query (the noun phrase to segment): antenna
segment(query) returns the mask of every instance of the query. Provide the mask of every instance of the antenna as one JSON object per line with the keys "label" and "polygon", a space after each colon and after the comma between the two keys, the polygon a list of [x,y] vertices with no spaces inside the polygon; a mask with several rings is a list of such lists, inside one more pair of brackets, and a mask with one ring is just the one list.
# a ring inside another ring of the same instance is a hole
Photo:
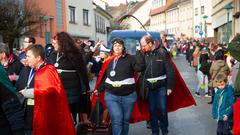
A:
{"label": "antenna", "polygon": [[151,35],[146,29],[143,24],[139,21],[139,19],[132,15],[128,14],[123,16],[119,19],[120,24],[125,18],[132,17],[139,22],[139,23],[143,28],[145,31],[147,35]]}

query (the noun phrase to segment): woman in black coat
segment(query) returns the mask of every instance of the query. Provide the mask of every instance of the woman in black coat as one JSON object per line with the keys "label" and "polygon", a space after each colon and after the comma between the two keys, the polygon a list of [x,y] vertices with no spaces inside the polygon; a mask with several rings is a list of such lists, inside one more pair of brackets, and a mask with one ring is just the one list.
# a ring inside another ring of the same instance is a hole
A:
{"label": "woman in black coat", "polygon": [[67,32],[61,32],[56,35],[52,41],[52,45],[54,46],[55,53],[54,51],[49,57],[49,62],[55,66],[59,74],[68,99],[70,110],[72,114],[74,120],[76,123],[76,116],[79,111],[85,113],[85,123],[87,120],[86,114],[90,114],[90,98],[89,96],[85,94],[89,89],[90,91],[86,68],[85,65],[83,58],[79,50],[76,46],[74,41]]}

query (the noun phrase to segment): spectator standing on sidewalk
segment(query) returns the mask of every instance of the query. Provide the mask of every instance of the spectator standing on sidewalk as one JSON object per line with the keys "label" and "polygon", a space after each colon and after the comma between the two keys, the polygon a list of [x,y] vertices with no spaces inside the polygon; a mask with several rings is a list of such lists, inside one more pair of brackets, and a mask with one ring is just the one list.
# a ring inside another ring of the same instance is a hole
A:
{"label": "spectator standing on sidewalk", "polygon": [[217,90],[214,99],[212,109],[212,117],[218,121],[217,131],[217,135],[231,135],[230,127],[232,126],[233,118],[232,120],[233,114],[233,106],[235,99],[234,91],[231,85],[228,85],[227,77],[224,73],[221,73],[217,74],[215,81],[217,88]]}
{"label": "spectator standing on sidewalk", "polygon": [[211,93],[212,97],[212,101],[209,102],[210,105],[213,101],[213,100],[215,93],[215,88],[217,87],[216,80],[215,80],[217,75],[220,73],[224,73],[227,77],[229,72],[229,68],[228,66],[224,60],[224,52],[221,50],[219,50],[214,54],[215,60],[212,62],[209,73],[210,75],[210,80],[208,84],[209,88],[210,87],[212,94]]}

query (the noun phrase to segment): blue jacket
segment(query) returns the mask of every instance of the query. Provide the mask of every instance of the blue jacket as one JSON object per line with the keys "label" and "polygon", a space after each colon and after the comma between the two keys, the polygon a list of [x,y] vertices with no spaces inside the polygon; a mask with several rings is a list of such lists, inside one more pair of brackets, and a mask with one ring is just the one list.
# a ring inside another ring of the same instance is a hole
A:
{"label": "blue jacket", "polygon": [[223,120],[225,114],[226,115],[228,116],[228,122],[232,122],[233,106],[235,100],[235,96],[234,91],[231,85],[226,85],[225,89],[223,90],[218,89],[214,97],[214,100],[212,108],[212,113],[213,119],[219,120]]}

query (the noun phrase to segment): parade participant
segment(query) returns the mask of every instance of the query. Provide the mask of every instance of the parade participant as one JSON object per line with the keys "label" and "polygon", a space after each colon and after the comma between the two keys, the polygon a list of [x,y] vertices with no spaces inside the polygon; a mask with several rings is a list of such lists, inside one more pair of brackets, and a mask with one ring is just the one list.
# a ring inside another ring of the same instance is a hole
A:
{"label": "parade participant", "polygon": [[228,47],[229,53],[230,51],[231,57],[232,55],[234,59],[238,61],[238,65],[239,66],[235,67],[235,73],[237,74],[233,74],[233,77],[235,81],[235,83],[233,83],[234,90],[237,97],[238,96],[239,98],[240,94],[240,83],[237,82],[240,82],[240,69],[239,71],[240,65],[240,52],[239,54],[240,50],[240,33],[237,33],[237,34],[229,44]]}
{"label": "parade participant", "polygon": [[[17,91],[20,91],[26,89],[33,89],[34,85],[34,81],[35,71],[34,69],[27,66],[27,63],[25,64],[26,66],[24,67],[23,67],[19,75],[19,79],[17,81],[15,86]],[[24,115],[25,129],[27,135],[31,135],[32,133],[33,115],[34,105],[32,103],[33,98],[24,98],[26,99],[21,99],[23,100],[22,103],[24,111]]]}
{"label": "parade participant", "polygon": [[227,76],[223,73],[219,73],[216,77],[215,81],[217,86],[217,90],[215,95],[214,98],[212,109],[212,117],[218,121],[217,131],[217,135],[231,135],[230,127],[232,124],[233,106],[235,99],[234,91],[232,87],[232,86],[227,84]]}
{"label": "parade participant", "polygon": [[25,89],[20,91],[25,97],[33,99],[32,104],[34,105],[33,124],[33,135],[75,135],[76,133],[71,115],[69,110],[67,98],[64,91],[61,81],[57,72],[55,68],[51,65],[47,65],[44,60],[45,60],[45,56],[44,49],[41,45],[30,45],[27,49],[27,64],[36,71],[34,82],[34,89]]}
{"label": "parade participant", "polygon": [[30,45],[35,44],[36,41],[34,37],[32,36],[26,36],[23,41],[23,44],[20,55],[19,55],[21,63],[25,66],[26,66],[26,48]]}
{"label": "parade participant", "polygon": [[52,44],[47,44],[45,47],[45,52],[46,58],[48,58],[54,50],[54,48]]}
{"label": "parade participant", "polygon": [[2,58],[2,60],[0,62],[4,67],[4,68],[7,72],[9,75],[10,81],[15,85],[16,80],[18,80],[19,74],[23,66],[19,60],[19,59],[15,54],[11,53],[9,48],[8,45],[5,44],[0,42],[0,54]]}
{"label": "parade participant", "polygon": [[[0,65],[0,75],[1,73],[0,82],[0,126],[0,134],[7,135],[25,135],[24,130],[24,126],[23,111],[21,107],[21,105],[17,97],[15,92],[15,88],[12,85],[8,77],[8,75],[1,64]],[[0,54],[0,56],[0,61],[2,58]]]}
{"label": "parade participant", "polygon": [[233,106],[233,111],[234,109],[233,116],[233,135],[239,135],[240,133],[240,114],[239,116],[240,112],[240,98],[238,98]]}
{"label": "parade participant", "polygon": [[[180,108],[186,107],[192,105],[196,105],[196,104],[192,96],[182,78],[175,65],[165,51],[161,47],[159,48],[154,45],[154,39],[149,35],[144,35],[141,40],[141,49],[144,54],[146,63],[146,68],[143,73],[142,81],[148,90],[148,95],[146,95],[148,100],[150,114],[150,121],[152,129],[152,135],[159,135],[158,115],[157,113],[160,109],[160,126],[163,135],[168,135],[168,120],[167,111],[175,111]],[[145,106],[145,108],[140,108],[143,116],[149,116],[148,112],[146,110],[148,106]]]}
{"label": "parade participant", "polygon": [[[101,45],[100,48],[100,52],[98,57],[100,57],[101,61],[101,67],[100,71],[102,69],[102,65],[104,63],[110,58],[110,48],[106,47],[105,45]],[[102,92],[103,93],[98,93],[98,91],[95,91],[95,93],[92,97],[92,112],[95,113],[94,111],[98,109],[97,107],[96,109],[96,103],[98,99],[98,98],[104,100],[104,93]],[[108,121],[109,119],[108,110],[107,110],[105,102],[101,102],[101,104],[103,107],[103,115],[102,120],[100,124],[103,126],[107,126],[109,121]],[[96,86],[96,82],[94,82],[93,90],[97,88],[94,87]],[[95,78],[98,79],[100,72],[99,70],[98,76]],[[96,121],[97,124],[97,120],[94,120],[92,121]],[[98,114],[96,113],[96,115],[100,115]]]}
{"label": "parade participant", "polygon": [[90,112],[91,107],[89,95],[85,94],[86,92],[90,90],[89,86],[88,75],[87,77],[86,65],[84,62],[83,58],[79,50],[76,46],[74,41],[68,33],[64,32],[61,32],[56,35],[52,41],[52,44],[54,47],[55,52],[54,52],[49,56],[48,61],[55,66],[60,76],[63,86],[68,98],[69,107],[73,117],[75,124],[77,124],[77,120],[76,119],[77,115],[79,112],[83,113],[83,118],[84,123],[89,124],[90,122],[88,119],[88,115]]}
{"label": "parade participant", "polygon": [[233,107],[233,135],[239,135],[240,133],[240,101],[240,97],[239,99],[240,93],[240,69],[239,71],[240,63],[239,65],[240,59],[240,41],[240,35],[238,32],[236,35],[230,43],[229,42],[228,49],[229,51],[232,56],[238,61],[235,68],[235,75],[233,70],[233,73],[234,79],[233,83],[235,94],[238,98],[237,98],[236,102]]}
{"label": "parade participant", "polygon": [[[20,60],[21,62],[24,66],[21,70],[19,75],[19,79],[17,81],[15,86],[17,91],[20,91],[26,89],[33,89],[34,85],[34,80],[35,70],[29,67],[28,68],[26,57],[26,48],[31,45],[35,44],[35,38],[31,36],[27,36],[24,38],[23,45],[21,52],[19,56],[20,56]],[[25,127],[25,131],[27,135],[31,135],[32,133],[33,115],[34,106],[32,103],[32,99],[30,98],[25,98],[22,104],[23,104],[24,114]]]}
{"label": "parade participant", "polygon": [[94,41],[90,40],[86,41],[81,41],[80,39],[76,39],[75,42],[75,43],[77,47],[81,53],[86,64],[92,59],[92,57],[96,51],[102,43],[104,41],[100,40],[94,45]]}
{"label": "parade participant", "polygon": [[129,130],[129,122],[133,107],[137,98],[136,90],[135,86],[134,71],[141,71],[144,67],[143,61],[141,57],[135,58],[133,56],[126,54],[124,43],[123,39],[116,38],[112,40],[111,57],[105,62],[102,69],[101,74],[98,80],[95,88],[101,91],[106,90],[105,99],[106,105],[110,115],[112,125],[113,135],[127,135]]}

